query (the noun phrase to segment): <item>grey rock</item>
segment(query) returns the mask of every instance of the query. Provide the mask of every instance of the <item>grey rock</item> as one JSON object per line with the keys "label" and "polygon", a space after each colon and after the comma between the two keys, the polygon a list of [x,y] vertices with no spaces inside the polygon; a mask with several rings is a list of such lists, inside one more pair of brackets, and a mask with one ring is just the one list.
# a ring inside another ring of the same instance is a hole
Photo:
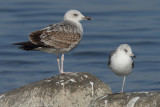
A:
{"label": "grey rock", "polygon": [[103,95],[107,94],[111,94],[112,92],[109,87],[109,86],[104,83],[98,79],[94,76],[88,73],[72,73],[68,74],[60,75],[46,79],[36,82],[30,84],[16,89],[6,93],[0,95],[0,107],[88,107],[92,100],[94,100]]}
{"label": "grey rock", "polygon": [[105,95],[97,99],[90,104],[89,107],[160,107],[160,92],[135,92],[131,93],[122,93],[122,94],[120,93]]}

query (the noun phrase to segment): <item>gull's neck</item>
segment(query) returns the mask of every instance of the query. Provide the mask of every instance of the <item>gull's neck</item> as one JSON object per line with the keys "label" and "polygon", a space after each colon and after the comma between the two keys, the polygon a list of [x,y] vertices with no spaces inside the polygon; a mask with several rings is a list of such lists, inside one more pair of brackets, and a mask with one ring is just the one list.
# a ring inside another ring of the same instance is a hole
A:
{"label": "gull's neck", "polygon": [[82,25],[79,21],[75,20],[69,20],[64,18],[64,21],[67,21],[75,24],[80,30],[83,35],[83,29]]}

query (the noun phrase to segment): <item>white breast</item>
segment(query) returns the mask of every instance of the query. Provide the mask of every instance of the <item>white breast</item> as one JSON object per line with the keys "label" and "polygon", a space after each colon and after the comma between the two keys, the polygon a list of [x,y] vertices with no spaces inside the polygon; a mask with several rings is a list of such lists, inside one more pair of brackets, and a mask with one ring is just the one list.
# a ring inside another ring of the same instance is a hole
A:
{"label": "white breast", "polygon": [[125,76],[131,73],[132,71],[132,61],[131,57],[130,57],[127,55],[123,53],[117,53],[119,54],[114,54],[111,59],[111,63],[110,66],[109,66],[112,71],[116,74],[120,76]]}

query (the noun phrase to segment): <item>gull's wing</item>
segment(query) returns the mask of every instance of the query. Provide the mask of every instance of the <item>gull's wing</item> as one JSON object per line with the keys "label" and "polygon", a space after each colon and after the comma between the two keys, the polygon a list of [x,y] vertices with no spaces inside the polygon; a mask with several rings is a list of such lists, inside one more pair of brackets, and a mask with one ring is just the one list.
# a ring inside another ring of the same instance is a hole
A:
{"label": "gull's wing", "polygon": [[134,60],[132,63],[132,68],[134,68]]}
{"label": "gull's wing", "polygon": [[112,51],[111,51],[109,55],[108,66],[110,66],[111,62],[111,58],[115,52],[115,50],[114,50]]}
{"label": "gull's wing", "polygon": [[82,32],[81,32],[79,27],[74,24],[70,22],[65,21],[57,24],[55,24],[49,25],[49,26],[41,30],[33,32],[29,35],[30,40],[33,44],[43,46],[51,47],[57,49],[59,49],[68,48],[70,45],[77,44],[79,43],[82,37]]}

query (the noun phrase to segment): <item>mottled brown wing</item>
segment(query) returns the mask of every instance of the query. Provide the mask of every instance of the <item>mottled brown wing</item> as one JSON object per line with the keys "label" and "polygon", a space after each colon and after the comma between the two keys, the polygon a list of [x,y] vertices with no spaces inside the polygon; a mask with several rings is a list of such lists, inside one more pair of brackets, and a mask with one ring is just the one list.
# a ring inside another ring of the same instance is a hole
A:
{"label": "mottled brown wing", "polygon": [[35,44],[38,45],[46,46],[49,47],[53,47],[57,49],[60,49],[67,48],[71,45],[76,44],[78,44],[81,39],[82,38],[80,32],[79,34],[79,29],[74,25],[69,24],[65,22],[66,23],[62,22],[64,23],[60,23],[55,25],[51,25],[46,28],[42,29],[43,30],[33,32],[29,35],[30,37],[30,41]]}
{"label": "mottled brown wing", "polygon": [[45,35],[47,36],[42,36],[41,40],[44,44],[45,42],[45,45],[52,46],[58,49],[60,48],[60,49],[64,48],[68,48],[70,45],[74,44],[78,44],[78,43],[81,39],[81,35],[77,33],[78,34],[71,33],[61,32],[57,32],[51,31],[53,32],[45,32]]}
{"label": "mottled brown wing", "polygon": [[45,45],[41,40],[40,36],[43,34],[44,30],[40,30],[38,31],[32,32],[29,36],[30,41],[34,44],[37,45]]}

